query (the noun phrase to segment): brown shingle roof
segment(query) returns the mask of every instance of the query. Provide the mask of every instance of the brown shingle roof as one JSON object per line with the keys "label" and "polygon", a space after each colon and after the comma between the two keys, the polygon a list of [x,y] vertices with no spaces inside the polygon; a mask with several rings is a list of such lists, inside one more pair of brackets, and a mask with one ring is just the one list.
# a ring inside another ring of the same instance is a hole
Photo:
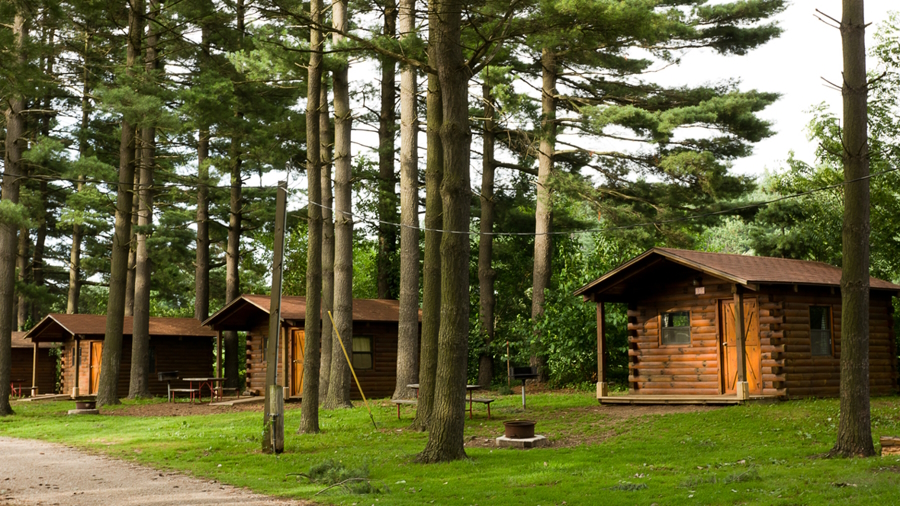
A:
{"label": "brown shingle roof", "polygon": [[[12,348],[33,348],[33,343],[28,341],[25,339],[26,331],[13,331],[12,334]],[[49,342],[39,342],[39,348],[51,348],[55,346],[55,343]]]}
{"label": "brown shingle roof", "polygon": [[[654,255],[743,285],[758,284],[791,284],[829,286],[840,286],[841,268],[819,262],[779,258],[705,252],[667,248],[653,248],[600,277],[576,291],[576,296],[599,288],[605,282]],[[900,291],[900,286],[874,277],[870,277],[870,287],[874,290]]]}
{"label": "brown shingle roof", "polygon": [[[353,299],[353,321],[383,322],[397,322],[399,318],[399,301],[388,299]],[[215,325],[232,312],[248,304],[268,313],[270,306],[270,296],[266,295],[245,294],[230,303],[202,323],[206,325]],[[302,296],[283,296],[281,308],[282,320],[305,320],[306,312],[306,298]]]}
{"label": "brown shingle roof", "polygon": [[[105,335],[106,315],[70,314],[50,314],[24,336],[28,339],[45,340],[52,337],[67,337],[79,335],[101,338]],[[210,337],[216,337],[216,332],[202,326],[198,320],[191,318],[173,318],[151,317],[149,323],[150,336]],[[125,317],[123,335],[131,335],[133,327],[133,317]]]}

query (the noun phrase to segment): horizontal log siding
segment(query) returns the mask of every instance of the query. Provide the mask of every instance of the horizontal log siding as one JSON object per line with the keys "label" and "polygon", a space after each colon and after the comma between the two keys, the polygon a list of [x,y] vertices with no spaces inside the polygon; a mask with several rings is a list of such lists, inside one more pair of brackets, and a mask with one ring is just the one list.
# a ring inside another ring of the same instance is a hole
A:
{"label": "horizontal log siding", "polygon": [[[390,397],[395,389],[396,371],[398,324],[394,322],[353,322],[353,336],[373,338],[373,369],[361,369],[356,372],[365,395],[371,398]],[[248,333],[247,342],[247,384],[249,389],[261,394],[265,387],[265,372],[266,366],[262,343],[268,334],[268,324],[253,327]],[[283,371],[284,358],[279,358],[278,373],[279,381],[286,386]],[[351,389],[351,399],[362,399],[354,382]],[[284,357],[286,341],[289,344],[290,334],[288,331],[280,349],[280,357]],[[341,347],[337,347],[332,351],[342,355]]]}
{"label": "horizontal log siding", "polygon": [[[659,287],[654,294],[629,307],[628,318],[630,369],[629,380],[632,393],[654,395],[662,394],[681,395],[718,395],[721,391],[718,343],[719,339],[718,300],[732,297],[729,285],[706,275],[701,281],[707,293],[695,296],[694,275],[672,283]],[[687,346],[660,346],[659,314],[667,311],[691,311],[691,344]]]}
{"label": "horizontal log siding", "polygon": [[[213,365],[215,361],[213,343],[214,338],[163,336],[152,336],[150,342],[155,352],[156,363],[149,376],[149,389],[152,395],[164,397],[167,395],[167,382],[158,380],[157,372],[166,371],[179,371],[179,377],[206,377],[214,374]],[[118,378],[118,393],[121,398],[128,395],[130,379],[132,340],[130,336],[124,336],[122,347],[122,355]],[[70,339],[64,343],[63,372],[62,392],[70,394],[74,385],[74,368],[71,363],[75,342]],[[90,355],[90,341],[84,340],[80,342],[81,358],[80,362],[79,391],[81,395],[89,394]],[[186,388],[189,383],[178,380],[172,382],[172,388]]]}
{"label": "horizontal log siding", "polygon": [[[56,357],[50,355],[51,349],[47,348],[38,348],[37,385],[39,394],[56,393]],[[33,348],[12,348],[12,361],[11,378],[18,386],[20,381],[23,388],[32,386],[34,352]]]}
{"label": "horizontal log siding", "polygon": [[[785,361],[783,372],[786,394],[791,397],[839,397],[840,373],[841,300],[839,290],[832,294],[829,290],[798,287],[798,292],[784,290],[775,297],[783,308],[784,322],[780,327]],[[897,379],[897,363],[893,324],[892,307],[889,297],[871,297],[870,302],[870,386],[872,395],[888,395],[896,389]],[[831,306],[832,310],[832,330],[833,356],[811,356],[809,309],[811,305]]]}

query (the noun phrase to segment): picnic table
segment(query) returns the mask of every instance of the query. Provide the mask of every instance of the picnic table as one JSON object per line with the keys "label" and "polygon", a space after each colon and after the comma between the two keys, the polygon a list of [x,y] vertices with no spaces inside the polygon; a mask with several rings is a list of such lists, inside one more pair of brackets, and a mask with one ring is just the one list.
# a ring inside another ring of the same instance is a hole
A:
{"label": "picnic table", "polygon": [[[494,399],[484,398],[474,398],[473,395],[474,391],[480,389],[482,385],[472,384],[467,384],[466,387],[468,394],[468,399],[470,419],[473,418],[473,403],[481,403],[486,405],[488,410],[488,418],[491,419],[490,406]],[[391,401],[397,405],[398,413],[398,420],[400,416],[400,404],[417,404],[419,386],[418,382],[413,384],[409,384],[406,386],[415,390],[416,399],[397,399]]]}
{"label": "picnic table", "polygon": [[191,400],[193,403],[194,389],[194,383],[198,383],[196,390],[198,400],[202,402],[202,389],[205,385],[210,391],[210,405],[216,399],[221,400],[222,385],[227,378],[221,377],[195,377],[191,378],[183,378],[184,381],[188,381],[190,385],[189,389],[191,390]]}

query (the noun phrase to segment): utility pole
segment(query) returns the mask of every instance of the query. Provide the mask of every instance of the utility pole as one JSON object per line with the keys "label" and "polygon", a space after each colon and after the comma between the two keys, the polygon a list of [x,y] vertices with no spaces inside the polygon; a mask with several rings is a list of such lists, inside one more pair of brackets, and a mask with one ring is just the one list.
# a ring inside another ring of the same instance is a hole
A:
{"label": "utility pole", "polygon": [[282,284],[287,191],[287,181],[280,181],[278,185],[276,200],[275,235],[274,240],[271,296],[269,316],[269,332],[266,348],[266,378],[264,420],[264,435],[262,443],[263,453],[282,453],[284,448],[284,411],[283,386],[276,384],[277,377],[278,353],[280,344]]}

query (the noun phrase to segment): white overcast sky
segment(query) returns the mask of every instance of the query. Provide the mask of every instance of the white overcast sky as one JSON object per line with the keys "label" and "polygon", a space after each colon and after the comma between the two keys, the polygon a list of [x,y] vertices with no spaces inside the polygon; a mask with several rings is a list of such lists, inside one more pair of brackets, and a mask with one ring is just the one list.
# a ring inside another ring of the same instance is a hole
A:
{"label": "white overcast sky", "polygon": [[[807,140],[805,127],[811,116],[806,112],[814,105],[825,101],[838,116],[841,110],[841,93],[825,86],[822,77],[834,83],[841,83],[841,37],[837,29],[827,26],[814,16],[817,9],[837,19],[841,17],[841,0],[795,0],[777,19],[784,31],[781,37],[743,57],[717,55],[710,51],[696,50],[686,55],[680,68],[668,75],[675,83],[694,84],[734,77],[741,79],[743,90],[753,89],[782,93],[781,99],[765,110],[761,116],[774,123],[775,135],[757,144],[753,156],[735,162],[735,171],[746,174],[762,174],[765,169],[776,170],[783,166],[791,149],[801,160],[813,162],[815,145]],[[876,25],[887,19],[889,11],[900,10],[900,0],[865,0],[865,19],[873,24],[867,30],[867,48],[873,45]],[[869,66],[870,70],[874,64],[870,59]]]}

